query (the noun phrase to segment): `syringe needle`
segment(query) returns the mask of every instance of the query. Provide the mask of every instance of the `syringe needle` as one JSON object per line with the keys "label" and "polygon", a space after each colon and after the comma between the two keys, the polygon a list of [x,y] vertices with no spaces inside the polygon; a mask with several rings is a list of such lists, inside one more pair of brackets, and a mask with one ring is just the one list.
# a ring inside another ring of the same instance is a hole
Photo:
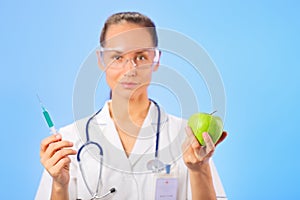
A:
{"label": "syringe needle", "polygon": [[36,94],[36,95],[38,99],[40,104],[41,104],[41,100],[38,94]]}
{"label": "syringe needle", "polygon": [[45,110],[45,109],[41,100],[38,94],[36,94],[37,97],[39,102],[42,109]]}

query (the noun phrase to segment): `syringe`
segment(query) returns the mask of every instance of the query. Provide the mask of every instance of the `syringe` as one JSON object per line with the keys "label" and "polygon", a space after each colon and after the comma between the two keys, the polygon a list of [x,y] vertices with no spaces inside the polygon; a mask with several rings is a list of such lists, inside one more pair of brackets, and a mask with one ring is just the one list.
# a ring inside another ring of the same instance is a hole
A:
{"label": "syringe", "polygon": [[52,121],[48,111],[46,109],[43,105],[38,95],[37,96],[37,97],[41,106],[43,113],[43,115],[51,132],[52,134],[56,134],[57,132],[55,127],[53,121]]}

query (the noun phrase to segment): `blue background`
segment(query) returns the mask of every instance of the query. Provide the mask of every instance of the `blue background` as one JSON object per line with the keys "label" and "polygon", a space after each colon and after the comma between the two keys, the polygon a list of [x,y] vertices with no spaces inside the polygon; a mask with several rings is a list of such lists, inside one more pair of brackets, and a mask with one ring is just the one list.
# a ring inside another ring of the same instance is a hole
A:
{"label": "blue background", "polygon": [[139,11],[151,17],[157,26],[176,30],[192,38],[204,47],[217,66],[223,78],[227,99],[225,128],[229,133],[228,138],[218,148],[214,157],[220,175],[229,199],[297,199],[300,195],[300,161],[298,151],[300,137],[298,131],[300,115],[298,104],[300,102],[299,85],[300,64],[299,60],[300,8],[298,1],[244,1],[160,1],[139,1],[135,0],[121,1],[91,1],[59,0],[45,1],[30,0],[24,1],[0,0],[0,51],[1,69],[0,76],[1,143],[0,199],[8,199],[16,195],[24,199],[33,199],[36,191],[43,168],[39,162],[39,153],[40,141],[49,134],[35,96],[37,92],[54,117],[58,128],[73,121],[72,104],[73,87],[78,70],[87,55],[98,43],[99,33],[105,19],[111,14],[118,11]]}

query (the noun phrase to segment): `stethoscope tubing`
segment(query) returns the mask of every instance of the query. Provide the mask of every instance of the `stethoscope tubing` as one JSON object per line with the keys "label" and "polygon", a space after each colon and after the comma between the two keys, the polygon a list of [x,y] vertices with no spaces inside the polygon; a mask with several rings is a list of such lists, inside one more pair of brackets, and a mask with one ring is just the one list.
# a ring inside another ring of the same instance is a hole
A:
{"label": "stethoscope tubing", "polygon": [[159,105],[153,100],[151,98],[150,101],[152,101],[155,105],[157,109],[158,113],[157,128],[156,136],[156,140],[155,155],[155,159],[159,158],[158,157],[159,142],[160,134],[160,121],[161,113]]}

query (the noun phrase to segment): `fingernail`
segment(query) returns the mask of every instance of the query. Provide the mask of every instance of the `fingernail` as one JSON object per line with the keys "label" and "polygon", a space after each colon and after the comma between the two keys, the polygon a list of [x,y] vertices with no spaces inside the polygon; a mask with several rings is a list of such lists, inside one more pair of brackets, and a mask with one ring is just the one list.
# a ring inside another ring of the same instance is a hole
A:
{"label": "fingernail", "polygon": [[55,136],[58,140],[59,139],[61,138],[60,134],[56,134]]}
{"label": "fingernail", "polygon": [[203,132],[202,136],[204,137],[202,138],[207,138],[208,137],[208,133],[207,132]]}

